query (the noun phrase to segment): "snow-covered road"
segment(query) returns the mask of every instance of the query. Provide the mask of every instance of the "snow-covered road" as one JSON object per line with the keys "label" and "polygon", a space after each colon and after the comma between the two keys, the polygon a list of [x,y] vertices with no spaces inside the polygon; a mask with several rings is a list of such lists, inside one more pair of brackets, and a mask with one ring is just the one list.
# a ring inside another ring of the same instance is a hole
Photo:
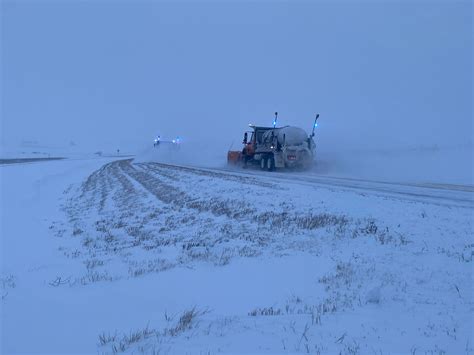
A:
{"label": "snow-covered road", "polygon": [[118,352],[203,353],[228,352],[279,353],[286,352],[341,353],[468,353],[473,351],[473,200],[473,188],[468,186],[398,184],[328,177],[305,173],[272,173],[177,166],[155,163],[137,163],[128,160],[59,161],[17,166],[1,167],[2,195],[1,349],[3,353],[41,352],[46,353],[103,353]]}
{"label": "snow-covered road", "polygon": [[404,199],[429,202],[450,205],[458,205],[468,207],[474,207],[474,185],[465,185],[438,183],[410,183],[379,181],[330,176],[314,173],[289,171],[269,173],[265,171],[260,171],[255,169],[225,168],[204,168],[164,164],[159,165],[170,166],[197,172],[222,172],[240,176],[247,176],[256,177],[267,180],[282,180],[286,182],[324,187],[354,190],[361,190],[371,194],[382,196],[398,197]]}

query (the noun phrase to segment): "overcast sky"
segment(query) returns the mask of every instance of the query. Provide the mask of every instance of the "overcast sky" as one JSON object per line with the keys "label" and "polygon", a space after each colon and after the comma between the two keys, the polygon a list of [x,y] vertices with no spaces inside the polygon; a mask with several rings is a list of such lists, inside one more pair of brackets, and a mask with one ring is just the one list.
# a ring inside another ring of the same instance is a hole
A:
{"label": "overcast sky", "polygon": [[473,36],[471,2],[392,1],[388,2],[278,2],[250,1],[220,3],[216,2],[100,1],[3,1],[1,18],[2,28],[2,140],[10,145],[28,139],[50,144],[74,141],[85,146],[104,145],[138,147],[152,141],[156,134],[167,136],[182,135],[186,140],[230,141],[243,132],[248,123],[271,124],[274,111],[279,111],[281,124],[293,124],[310,129],[315,112],[321,113],[319,132],[320,143],[328,146],[357,145],[368,147],[422,144],[453,144],[473,140],[472,84]]}

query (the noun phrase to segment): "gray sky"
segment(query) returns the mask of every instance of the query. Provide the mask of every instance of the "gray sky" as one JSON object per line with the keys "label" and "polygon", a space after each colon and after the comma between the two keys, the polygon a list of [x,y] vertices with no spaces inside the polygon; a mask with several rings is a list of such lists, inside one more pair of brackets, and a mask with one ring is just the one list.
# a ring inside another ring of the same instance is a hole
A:
{"label": "gray sky", "polygon": [[31,139],[50,144],[74,141],[85,146],[109,145],[136,148],[149,143],[157,134],[212,141],[226,142],[240,136],[248,123],[271,124],[274,110],[280,112],[280,124],[293,124],[310,129],[314,113],[321,112],[319,132],[320,143],[329,146],[353,145],[367,147],[419,144],[454,144],[472,140],[472,54],[473,38],[471,2],[434,2],[394,1],[381,3],[371,2],[271,2],[255,1],[220,3],[216,2],[100,1],[2,1],[2,138],[8,145]]}

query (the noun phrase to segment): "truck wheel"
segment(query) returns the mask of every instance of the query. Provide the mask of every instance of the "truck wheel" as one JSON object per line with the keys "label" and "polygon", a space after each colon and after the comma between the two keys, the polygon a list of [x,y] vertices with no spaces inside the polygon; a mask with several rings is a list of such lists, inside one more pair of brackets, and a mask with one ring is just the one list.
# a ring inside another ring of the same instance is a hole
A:
{"label": "truck wheel", "polygon": [[262,157],[260,161],[261,170],[265,170],[267,165],[267,159],[263,157]]}
{"label": "truck wheel", "polygon": [[275,168],[275,164],[274,157],[269,157],[267,160],[267,170],[269,171],[273,171]]}
{"label": "truck wheel", "polygon": [[241,160],[241,164],[243,169],[246,169],[247,167],[247,156],[245,155],[244,154]]}

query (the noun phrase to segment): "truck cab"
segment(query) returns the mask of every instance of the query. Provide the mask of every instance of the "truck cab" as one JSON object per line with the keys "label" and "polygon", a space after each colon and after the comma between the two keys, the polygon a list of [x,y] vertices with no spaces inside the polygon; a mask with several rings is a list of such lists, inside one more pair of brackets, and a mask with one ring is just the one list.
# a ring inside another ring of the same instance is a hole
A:
{"label": "truck cab", "polygon": [[263,136],[265,132],[271,130],[271,127],[259,127],[251,125],[249,126],[254,130],[250,131],[245,131],[243,141],[244,147],[242,153],[245,155],[253,157],[257,150],[261,150],[264,146]]}

